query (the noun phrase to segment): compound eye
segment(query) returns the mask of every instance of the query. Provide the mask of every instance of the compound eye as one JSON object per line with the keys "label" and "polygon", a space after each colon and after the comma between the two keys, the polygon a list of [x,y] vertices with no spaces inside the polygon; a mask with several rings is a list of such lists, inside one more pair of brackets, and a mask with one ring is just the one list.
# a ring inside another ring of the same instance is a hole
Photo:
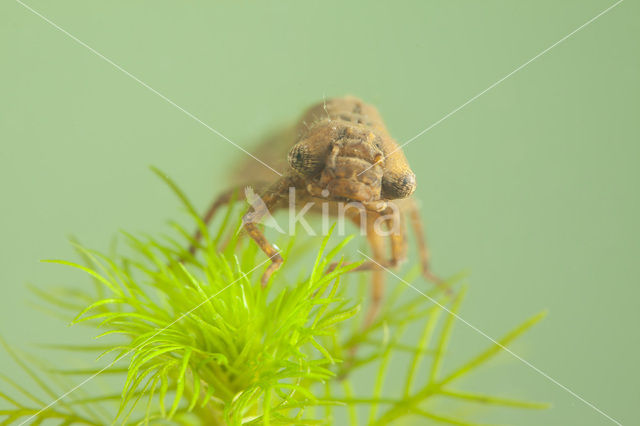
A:
{"label": "compound eye", "polygon": [[322,163],[317,155],[313,155],[305,144],[301,143],[297,143],[290,151],[288,155],[288,160],[291,167],[301,174],[309,176],[321,171],[322,167]]}
{"label": "compound eye", "polygon": [[416,183],[415,175],[410,171],[397,175],[391,174],[383,176],[382,187],[384,195],[389,199],[400,199],[408,197],[415,191]]}

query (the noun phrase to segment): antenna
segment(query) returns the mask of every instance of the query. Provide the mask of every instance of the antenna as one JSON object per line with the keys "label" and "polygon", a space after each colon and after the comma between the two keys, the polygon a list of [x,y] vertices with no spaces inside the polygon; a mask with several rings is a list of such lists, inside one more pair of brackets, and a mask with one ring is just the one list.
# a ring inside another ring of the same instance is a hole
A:
{"label": "antenna", "polygon": [[327,109],[326,100],[326,96],[324,92],[323,93],[323,104],[324,110],[327,115],[329,122],[333,121],[332,120]]}

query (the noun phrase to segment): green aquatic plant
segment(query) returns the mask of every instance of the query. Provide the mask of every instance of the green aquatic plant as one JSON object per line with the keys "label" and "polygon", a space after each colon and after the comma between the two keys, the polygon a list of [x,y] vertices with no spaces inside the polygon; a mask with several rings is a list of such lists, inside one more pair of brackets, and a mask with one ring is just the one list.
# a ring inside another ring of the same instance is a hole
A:
{"label": "green aquatic plant", "polygon": [[[436,288],[425,297],[416,297],[404,283],[395,287],[373,325],[362,331],[359,309],[366,296],[366,274],[347,273],[359,265],[343,263],[342,256],[348,238],[329,249],[330,237],[300,242],[288,237],[283,244],[286,263],[265,289],[260,286],[260,276],[268,259],[238,231],[242,221],[232,202],[211,235],[186,197],[171,180],[159,173],[180,199],[204,236],[197,257],[184,249],[194,242],[183,226],[171,223],[178,237],[139,237],[124,232],[126,247],[106,255],[74,243],[82,262],[50,261],[78,269],[89,275],[95,284],[85,289],[64,288],[53,291],[34,290],[49,307],[78,325],[86,325],[99,330],[97,343],[78,345],[47,345],[48,350],[66,352],[71,359],[86,354],[99,354],[88,367],[55,369],[48,363],[18,351],[2,341],[3,346],[34,383],[30,388],[3,374],[6,390],[0,392],[2,424],[27,422],[53,424],[204,424],[208,425],[351,424],[387,425],[415,415],[441,424],[474,425],[473,421],[435,410],[431,402],[438,396],[463,403],[538,409],[547,405],[460,391],[452,384],[479,368],[543,317],[541,313],[524,322],[484,351],[446,374],[442,374],[456,315],[466,292],[461,288],[453,298]],[[402,357],[402,368],[393,364],[393,376],[404,375],[404,385],[396,392],[384,386],[392,369],[392,359]],[[353,377],[364,370],[375,380],[363,390]],[[406,341],[406,331],[421,328],[417,341]],[[412,283],[420,274],[413,269],[404,279]],[[335,260],[339,266],[327,273]]]}

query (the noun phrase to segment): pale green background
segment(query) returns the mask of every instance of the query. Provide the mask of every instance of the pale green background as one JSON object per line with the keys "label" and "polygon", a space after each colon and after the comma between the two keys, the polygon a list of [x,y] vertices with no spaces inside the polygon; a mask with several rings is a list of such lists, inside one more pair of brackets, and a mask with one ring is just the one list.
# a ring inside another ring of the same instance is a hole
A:
{"label": "pale green background", "polygon": [[[428,225],[435,269],[444,275],[470,269],[470,291],[461,316],[492,336],[498,336],[523,319],[547,307],[551,315],[515,346],[514,351],[624,424],[639,424],[638,260],[640,256],[639,198],[640,8],[634,0],[627,0],[409,145],[406,150],[419,181],[418,193]],[[606,0],[547,1],[281,2],[57,1],[29,0],[29,4],[57,24],[247,149],[264,133],[298,116],[302,109],[326,96],[355,94],[378,106],[393,135],[400,141],[407,140],[614,3]],[[181,215],[176,200],[147,167],[156,164],[179,182],[202,209],[224,185],[230,164],[246,155],[13,0],[0,2],[0,176],[1,200],[0,334],[16,346],[29,349],[32,342],[79,340],[87,331],[71,329],[32,309],[26,284],[86,283],[82,276],[58,266],[37,263],[42,258],[73,258],[66,238],[72,233],[91,246],[103,250],[117,229],[156,232],[166,230],[165,220]],[[466,384],[467,388],[495,390],[503,394],[552,402],[555,408],[545,412],[502,411],[490,421],[534,425],[604,425],[613,423],[518,361],[506,355]],[[488,342],[459,323],[455,359],[460,361]],[[0,353],[1,371],[16,374],[5,353]]]}

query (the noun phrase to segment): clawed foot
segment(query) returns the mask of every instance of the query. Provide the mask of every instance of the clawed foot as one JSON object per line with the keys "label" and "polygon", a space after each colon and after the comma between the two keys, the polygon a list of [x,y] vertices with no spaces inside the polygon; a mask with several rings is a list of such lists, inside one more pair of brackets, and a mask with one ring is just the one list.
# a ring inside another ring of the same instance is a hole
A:
{"label": "clawed foot", "polygon": [[427,280],[433,283],[437,286],[444,291],[447,296],[453,296],[454,294],[453,290],[445,284],[445,281],[431,272],[430,269],[424,269],[422,272],[423,277]]}
{"label": "clawed foot", "polygon": [[283,263],[283,259],[279,253],[276,253],[272,258],[272,262],[263,274],[261,280],[262,289],[266,287],[270,279],[272,274],[277,270],[278,270],[282,263]]}

